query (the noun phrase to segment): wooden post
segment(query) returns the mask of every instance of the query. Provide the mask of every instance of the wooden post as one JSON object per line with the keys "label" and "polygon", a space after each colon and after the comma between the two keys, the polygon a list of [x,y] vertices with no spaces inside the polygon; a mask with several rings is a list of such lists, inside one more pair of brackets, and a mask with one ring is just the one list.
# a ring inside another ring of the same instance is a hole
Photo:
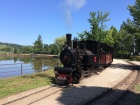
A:
{"label": "wooden post", "polygon": [[22,75],[22,63],[21,65],[21,77]]}

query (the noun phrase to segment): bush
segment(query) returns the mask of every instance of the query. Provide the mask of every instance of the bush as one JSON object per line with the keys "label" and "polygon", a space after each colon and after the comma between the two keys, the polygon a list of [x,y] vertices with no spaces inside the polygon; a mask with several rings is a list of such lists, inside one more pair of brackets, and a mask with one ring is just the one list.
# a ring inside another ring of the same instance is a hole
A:
{"label": "bush", "polygon": [[[135,60],[138,61],[140,61],[140,56],[135,56]],[[131,61],[134,60],[134,56],[130,56],[130,58],[129,58]]]}
{"label": "bush", "polygon": [[136,60],[139,61],[140,61],[140,56],[136,56]]}
{"label": "bush", "polygon": [[130,56],[129,60],[132,61],[134,60],[134,56]]}

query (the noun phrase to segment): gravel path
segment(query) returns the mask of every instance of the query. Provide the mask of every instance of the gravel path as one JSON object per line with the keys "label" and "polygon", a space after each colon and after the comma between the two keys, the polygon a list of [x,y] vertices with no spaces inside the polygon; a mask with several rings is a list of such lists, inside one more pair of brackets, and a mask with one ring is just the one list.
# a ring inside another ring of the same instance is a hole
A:
{"label": "gravel path", "polygon": [[137,61],[129,61],[135,64],[140,66],[140,60],[139,62]]}
{"label": "gravel path", "polygon": [[80,83],[80,84],[75,85],[72,87],[65,89],[60,88],[56,87],[46,86],[39,88],[31,90],[7,97],[1,100],[0,99],[0,104],[8,103],[8,105],[32,105],[73,105],[81,105],[90,100],[94,98],[98,95],[115,85],[125,78],[125,77],[131,73],[131,71],[128,64],[122,60],[120,60],[114,59],[114,60],[111,66],[107,68],[97,75],[94,75],[90,77],[83,79]]}

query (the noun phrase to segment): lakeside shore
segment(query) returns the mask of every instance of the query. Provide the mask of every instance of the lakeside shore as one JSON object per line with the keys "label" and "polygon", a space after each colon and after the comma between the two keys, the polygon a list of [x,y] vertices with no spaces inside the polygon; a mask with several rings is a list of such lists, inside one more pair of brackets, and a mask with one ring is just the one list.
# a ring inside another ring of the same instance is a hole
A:
{"label": "lakeside shore", "polygon": [[44,54],[16,54],[10,53],[6,53],[4,54],[0,54],[0,56],[5,57],[30,57],[33,58],[31,57],[38,58],[58,58],[60,56],[56,55]]}

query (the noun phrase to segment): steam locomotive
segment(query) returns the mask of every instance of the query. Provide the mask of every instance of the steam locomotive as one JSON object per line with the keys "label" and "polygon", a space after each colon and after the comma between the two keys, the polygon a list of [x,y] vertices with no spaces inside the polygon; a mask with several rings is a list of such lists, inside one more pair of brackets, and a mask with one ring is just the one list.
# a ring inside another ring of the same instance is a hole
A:
{"label": "steam locomotive", "polygon": [[[63,84],[67,85],[71,83],[79,83],[80,79],[86,76],[91,74],[96,70],[101,67],[103,68],[109,66],[113,61],[113,48],[110,46],[104,43],[96,41],[90,40],[83,40],[81,41],[76,38],[74,38],[72,42],[71,39],[71,34],[66,34],[66,42],[64,46],[64,48],[60,55],[60,61],[62,62],[63,66],[64,67],[55,67],[54,70],[56,80],[57,84],[58,85]],[[73,46],[72,48],[72,43],[73,41]]]}

